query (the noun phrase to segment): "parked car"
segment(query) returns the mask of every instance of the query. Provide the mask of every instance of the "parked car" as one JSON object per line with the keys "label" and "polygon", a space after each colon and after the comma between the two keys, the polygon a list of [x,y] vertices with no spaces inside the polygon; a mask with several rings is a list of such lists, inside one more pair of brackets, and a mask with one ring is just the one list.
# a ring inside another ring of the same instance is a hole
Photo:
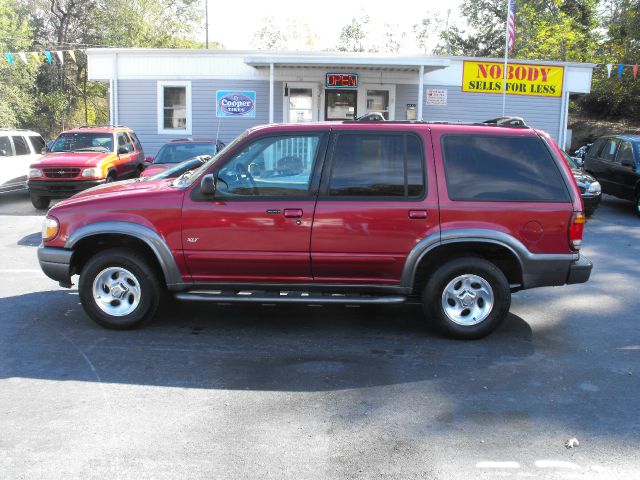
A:
{"label": "parked car", "polygon": [[614,196],[634,202],[636,214],[640,215],[640,170],[638,166],[640,161],[640,135],[604,136],[596,140],[588,151],[584,161],[584,170],[593,176],[600,182],[603,192]]}
{"label": "parked car", "polygon": [[146,181],[147,180],[160,180],[170,178],[175,178],[187,172],[198,168],[211,159],[212,155],[201,155],[182,162],[176,165],[160,171],[151,177],[143,176],[140,178]]}
{"label": "parked car", "polygon": [[0,193],[12,191],[23,190],[27,188],[27,176],[30,164],[41,158],[45,143],[40,134],[29,130],[0,129],[0,158],[2,156],[0,172]]}
{"label": "parked car", "polygon": [[63,132],[57,138],[41,159],[30,166],[28,185],[32,203],[36,209],[47,209],[52,198],[64,198],[91,187],[123,179],[138,177],[144,168],[144,152],[136,135],[130,128],[121,126],[115,127],[83,127]]}
{"label": "parked car", "polygon": [[225,146],[221,142],[217,142],[213,140],[199,139],[176,139],[162,146],[155,157],[147,159],[149,163],[142,175],[146,177],[153,176],[162,171],[186,160],[202,155],[207,155],[214,156],[221,147]]}
{"label": "parked car", "polygon": [[103,327],[118,329],[137,327],[152,319],[167,291],[184,301],[337,304],[398,304],[414,297],[422,300],[426,319],[449,336],[466,339],[483,337],[499,327],[509,312],[512,291],[544,286],[587,282],[593,264],[579,253],[585,218],[580,195],[568,166],[549,137],[529,127],[391,122],[331,122],[293,125],[271,125],[249,129],[207,163],[174,179],[126,182],[101,186],[55,205],[43,224],[43,243],[37,253],[44,273],[70,288],[72,275],[79,274],[79,298],[87,314]]}
{"label": "parked car", "polygon": [[591,216],[597,208],[601,200],[601,185],[594,177],[586,173],[582,167],[582,160],[569,156],[566,152],[562,151],[562,153],[570,167],[579,189],[582,197],[586,216]]}

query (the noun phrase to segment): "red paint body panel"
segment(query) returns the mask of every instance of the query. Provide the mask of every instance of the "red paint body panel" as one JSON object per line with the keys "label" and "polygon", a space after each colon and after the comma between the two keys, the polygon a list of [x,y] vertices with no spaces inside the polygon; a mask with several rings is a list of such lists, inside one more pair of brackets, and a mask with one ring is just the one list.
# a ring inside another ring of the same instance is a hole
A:
{"label": "red paint body panel", "polygon": [[[311,281],[309,250],[313,213],[315,202],[307,200],[301,201],[288,200],[270,201],[193,201],[186,195],[183,209],[183,244],[185,257],[189,270],[195,281]],[[300,218],[287,218],[284,214],[285,209],[302,210]]]}

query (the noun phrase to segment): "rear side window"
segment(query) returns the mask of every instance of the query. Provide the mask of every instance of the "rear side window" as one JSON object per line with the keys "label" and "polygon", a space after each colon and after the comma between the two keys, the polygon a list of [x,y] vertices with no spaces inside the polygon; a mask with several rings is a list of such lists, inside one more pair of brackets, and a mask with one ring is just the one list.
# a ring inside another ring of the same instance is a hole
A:
{"label": "rear side window", "polygon": [[135,133],[131,132],[130,131],[130,136],[135,146],[135,148],[138,152],[142,152],[144,150],[143,149],[139,140]]}
{"label": "rear side window", "polygon": [[599,156],[604,160],[613,161],[615,156],[616,150],[620,141],[616,139],[608,139],[605,144]]}
{"label": "rear side window", "polygon": [[29,136],[29,140],[33,148],[34,152],[38,154],[42,152],[42,151],[45,147],[45,143],[42,137],[40,136]]}
{"label": "rear side window", "polygon": [[561,174],[554,160],[541,139],[537,137],[455,135],[447,135],[442,139],[443,156],[448,193],[451,200],[465,201],[564,202],[570,200]]}
{"label": "rear side window", "polygon": [[8,136],[0,136],[0,156],[12,156],[12,150],[10,142]]}
{"label": "rear side window", "polygon": [[389,134],[385,135],[359,134],[340,134],[336,143],[333,164],[329,186],[329,195],[334,196],[399,197],[418,197],[424,195],[424,155],[419,140],[412,135]]}
{"label": "rear side window", "polygon": [[622,142],[620,146],[615,160],[619,163],[623,162],[628,163],[635,164],[635,162],[632,144],[628,142]]}
{"label": "rear side window", "polygon": [[25,137],[19,136],[13,136],[12,138],[14,145],[15,150],[15,154],[16,156],[23,155],[28,155],[30,152],[26,142]]}

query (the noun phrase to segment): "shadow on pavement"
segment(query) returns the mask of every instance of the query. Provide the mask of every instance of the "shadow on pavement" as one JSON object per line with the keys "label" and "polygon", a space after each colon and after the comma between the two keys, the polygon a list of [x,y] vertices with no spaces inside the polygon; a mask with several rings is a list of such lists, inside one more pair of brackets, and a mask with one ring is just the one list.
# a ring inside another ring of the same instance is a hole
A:
{"label": "shadow on pavement", "polygon": [[215,389],[294,391],[322,391],[417,382],[465,372],[482,370],[498,364],[526,359],[534,353],[531,327],[519,317],[511,315],[499,330],[484,340],[473,342],[454,341],[437,336],[425,326],[420,307],[410,305],[368,308],[288,306],[268,307],[237,305],[222,306],[173,303],[150,325],[140,330],[120,332],[101,329],[83,313],[76,291],[48,291],[0,299],[0,311],[7,313],[0,322],[0,349],[5,352],[5,361],[0,364],[0,378],[18,377],[166,386]]}

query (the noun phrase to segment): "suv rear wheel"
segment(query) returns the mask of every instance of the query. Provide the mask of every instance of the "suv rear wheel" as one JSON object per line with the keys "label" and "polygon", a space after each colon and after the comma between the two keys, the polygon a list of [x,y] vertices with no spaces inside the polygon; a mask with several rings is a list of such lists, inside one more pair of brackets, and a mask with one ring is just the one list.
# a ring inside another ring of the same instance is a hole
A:
{"label": "suv rear wheel", "polygon": [[448,336],[459,339],[476,339],[484,337],[498,328],[507,316],[511,301],[511,294],[508,281],[502,271],[494,264],[484,259],[475,257],[463,257],[449,261],[438,268],[427,282],[422,294],[423,305],[425,313],[439,331]]}
{"label": "suv rear wheel", "polygon": [[31,193],[30,196],[31,201],[33,206],[37,209],[42,210],[48,209],[50,202],[51,201],[49,197],[36,195]]}
{"label": "suv rear wheel", "polygon": [[87,261],[80,274],[79,295],[83,306],[88,315],[97,323],[105,328],[122,330],[139,327],[151,320],[157,311],[162,294],[162,289],[157,275],[153,268],[136,252],[124,249],[110,249],[99,253]]}

